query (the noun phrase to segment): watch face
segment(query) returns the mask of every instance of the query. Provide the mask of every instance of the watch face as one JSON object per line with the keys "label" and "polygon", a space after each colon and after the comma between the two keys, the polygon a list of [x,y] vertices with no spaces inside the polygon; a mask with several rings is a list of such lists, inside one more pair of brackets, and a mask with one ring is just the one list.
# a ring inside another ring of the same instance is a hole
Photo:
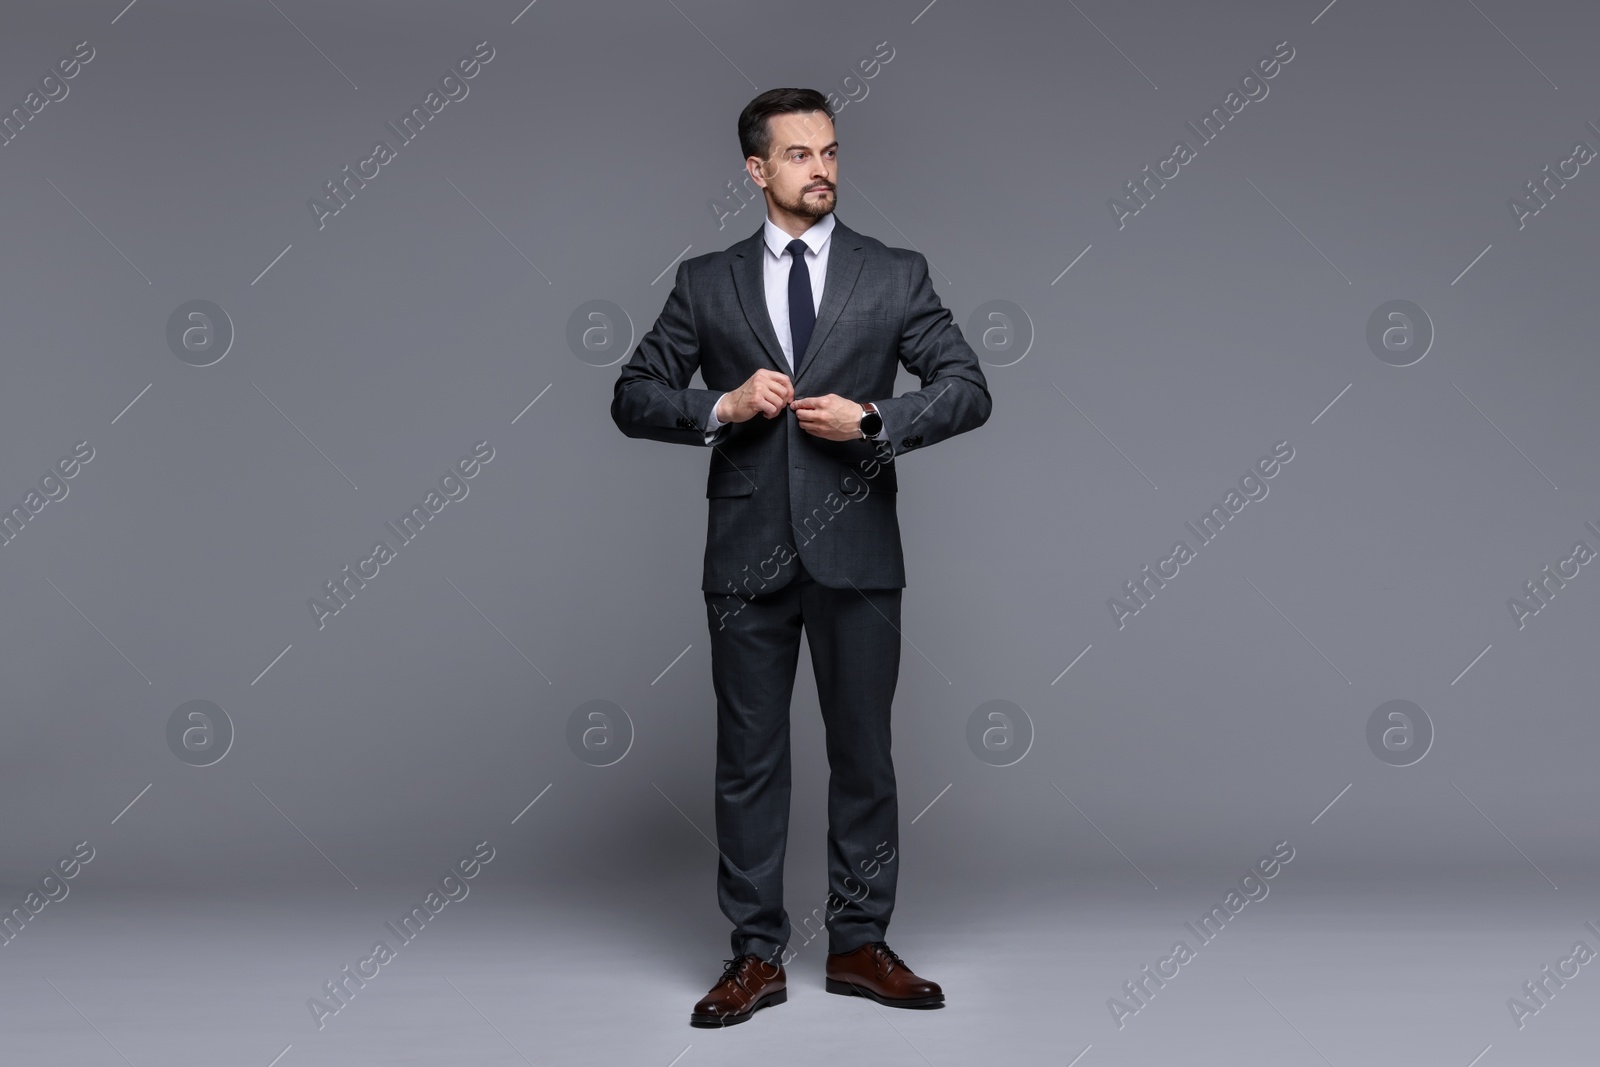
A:
{"label": "watch face", "polygon": [[882,416],[875,412],[866,412],[861,419],[861,428],[863,433],[870,437],[878,434],[882,428]]}

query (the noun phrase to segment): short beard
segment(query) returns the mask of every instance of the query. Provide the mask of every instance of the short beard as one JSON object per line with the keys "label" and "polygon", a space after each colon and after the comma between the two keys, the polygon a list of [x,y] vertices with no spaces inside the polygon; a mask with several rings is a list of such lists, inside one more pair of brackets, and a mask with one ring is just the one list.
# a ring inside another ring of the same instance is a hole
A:
{"label": "short beard", "polygon": [[809,193],[802,192],[795,201],[788,203],[778,200],[779,207],[795,215],[814,220],[819,220],[834,210],[837,200],[837,188],[830,188],[825,203],[822,198],[815,202],[809,200]]}

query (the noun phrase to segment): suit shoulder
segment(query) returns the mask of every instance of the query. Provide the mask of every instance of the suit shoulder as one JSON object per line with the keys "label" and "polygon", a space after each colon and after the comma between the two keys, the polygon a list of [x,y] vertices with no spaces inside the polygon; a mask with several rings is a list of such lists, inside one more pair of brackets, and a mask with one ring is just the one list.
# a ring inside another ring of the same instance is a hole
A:
{"label": "suit shoulder", "polygon": [[876,237],[853,230],[851,232],[864,248],[880,252],[896,253],[904,250],[887,245]]}
{"label": "suit shoulder", "polygon": [[678,267],[689,277],[705,277],[708,271],[714,265],[710,262],[723,253],[720,252],[711,252],[687,258],[681,261]]}
{"label": "suit shoulder", "polygon": [[904,255],[912,254],[907,250],[887,245],[876,237],[851,230],[852,239],[859,244],[863,251],[873,256],[887,258],[893,261]]}
{"label": "suit shoulder", "polygon": [[682,265],[691,277],[704,278],[712,276],[720,269],[725,269],[736,257],[746,239],[722,249],[714,250],[690,257],[682,261]]}
{"label": "suit shoulder", "polygon": [[855,231],[850,231],[852,239],[859,247],[868,260],[876,265],[873,269],[893,271],[904,277],[915,276],[918,264],[923,264],[922,270],[926,270],[926,260],[922,253],[909,249],[889,245],[875,237]]}
{"label": "suit shoulder", "polygon": [[731,253],[730,249],[715,250],[690,257],[682,262],[697,271],[702,270],[716,261],[725,259],[730,257]]}
{"label": "suit shoulder", "polygon": [[910,249],[887,245],[874,239],[869,239],[879,255],[883,257],[900,269],[910,271],[921,265],[922,269],[926,270],[926,257],[920,252]]}

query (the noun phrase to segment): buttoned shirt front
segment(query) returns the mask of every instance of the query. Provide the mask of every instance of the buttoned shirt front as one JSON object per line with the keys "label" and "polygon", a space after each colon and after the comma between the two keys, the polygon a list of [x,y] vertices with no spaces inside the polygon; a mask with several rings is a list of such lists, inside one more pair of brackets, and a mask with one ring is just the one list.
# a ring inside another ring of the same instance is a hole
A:
{"label": "buttoned shirt front", "polygon": [[[793,260],[787,248],[792,238],[768,217],[764,220],[763,241],[766,253],[763,257],[763,279],[766,307],[792,379],[796,365],[789,319],[788,283]],[[820,312],[835,216],[830,212],[799,236],[807,247],[803,255],[809,274],[814,313]],[[712,443],[720,427],[727,425],[717,418],[715,403],[706,424],[706,443]]]}

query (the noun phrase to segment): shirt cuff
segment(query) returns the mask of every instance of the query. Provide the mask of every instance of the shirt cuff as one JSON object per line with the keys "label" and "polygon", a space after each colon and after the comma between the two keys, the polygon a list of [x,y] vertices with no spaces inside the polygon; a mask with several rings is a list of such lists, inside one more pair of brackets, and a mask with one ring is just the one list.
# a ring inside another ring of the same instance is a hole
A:
{"label": "shirt cuff", "polygon": [[729,394],[725,392],[718,397],[716,402],[713,404],[707,419],[706,430],[708,434],[725,424],[716,416],[716,409],[722,398]]}
{"label": "shirt cuff", "polygon": [[704,434],[704,444],[711,445],[721,435],[723,427],[730,425],[719,420],[716,414],[716,406],[727,393],[723,393],[717,399],[712,406],[707,418]]}

